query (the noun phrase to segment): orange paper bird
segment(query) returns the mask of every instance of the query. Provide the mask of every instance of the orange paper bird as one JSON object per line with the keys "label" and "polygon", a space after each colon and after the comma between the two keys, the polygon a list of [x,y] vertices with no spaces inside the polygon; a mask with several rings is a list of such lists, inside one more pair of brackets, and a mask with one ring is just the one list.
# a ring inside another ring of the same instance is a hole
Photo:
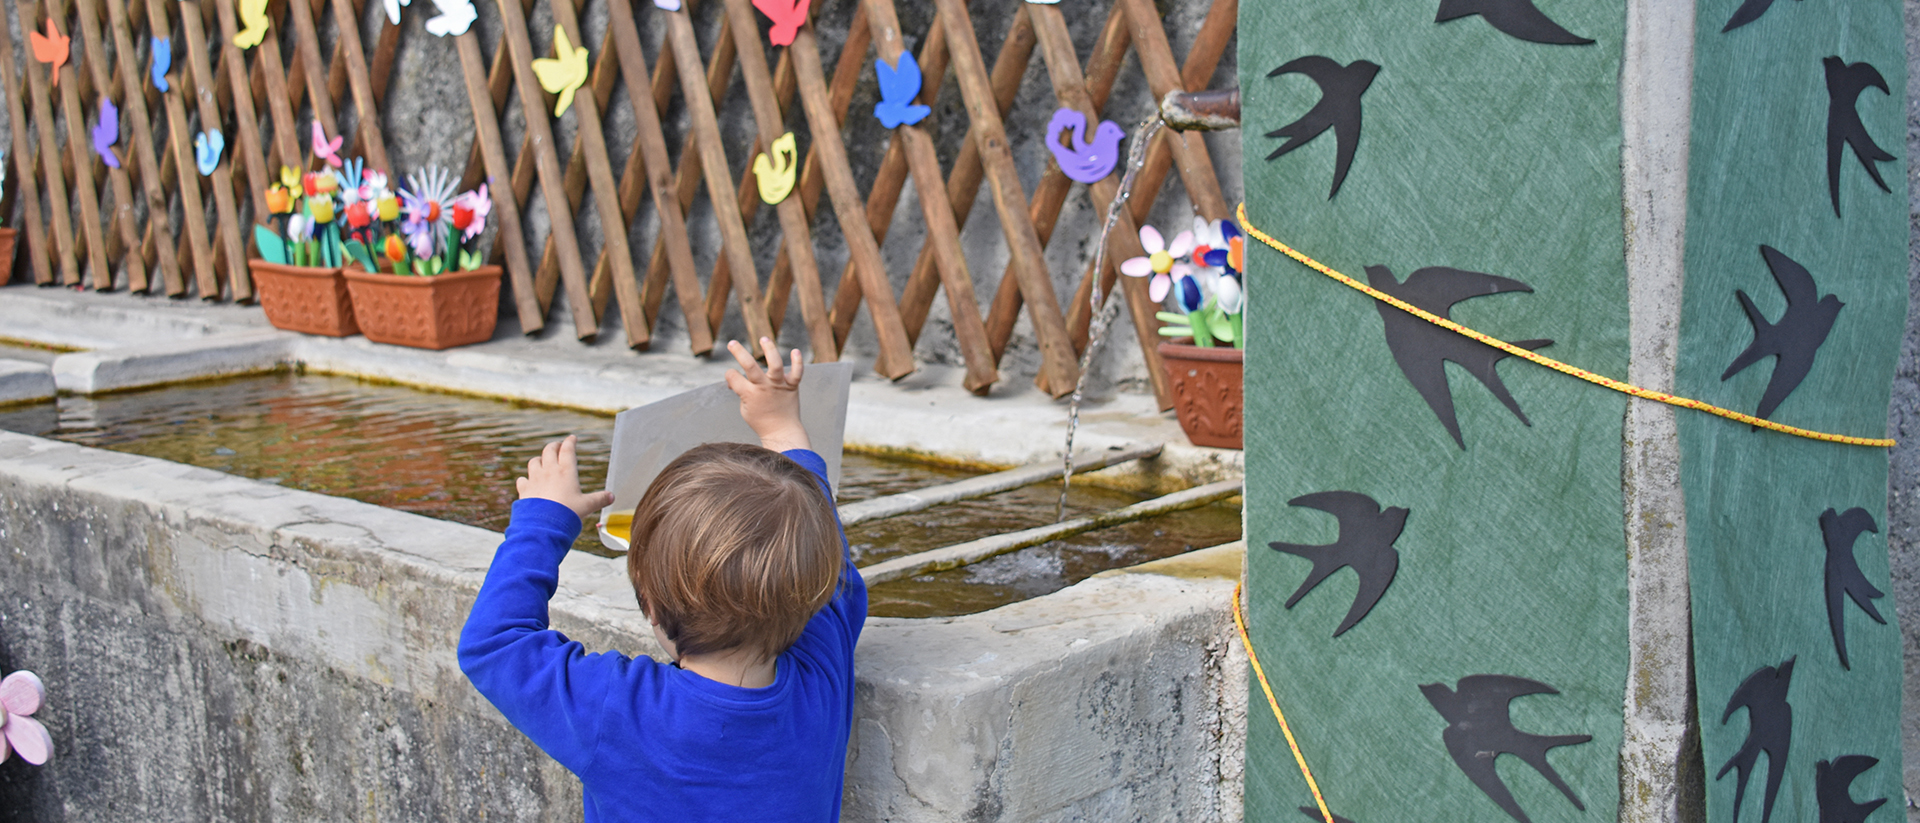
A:
{"label": "orange paper bird", "polygon": [[60,67],[67,62],[70,50],[69,46],[71,38],[58,32],[52,19],[48,18],[46,22],[46,35],[36,32],[29,32],[32,51],[36,61],[51,64],[51,84],[57,86]]}
{"label": "orange paper bird", "polygon": [[810,0],[752,0],[754,6],[769,18],[773,24],[768,34],[769,41],[776,46],[786,46],[792,43],[799,27],[807,22]]}

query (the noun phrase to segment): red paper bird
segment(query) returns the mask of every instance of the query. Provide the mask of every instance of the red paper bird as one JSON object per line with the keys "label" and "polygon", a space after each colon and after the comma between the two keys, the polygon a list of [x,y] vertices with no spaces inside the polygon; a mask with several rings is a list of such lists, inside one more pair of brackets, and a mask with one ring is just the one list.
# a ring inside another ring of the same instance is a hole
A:
{"label": "red paper bird", "polygon": [[773,25],[768,34],[769,40],[774,46],[786,46],[792,43],[799,27],[807,22],[810,0],[753,0],[753,5],[772,21]]}
{"label": "red paper bird", "polygon": [[43,35],[38,32],[29,32],[32,51],[36,61],[51,64],[51,84],[57,86],[60,67],[68,61],[70,38],[58,32],[52,19],[48,18],[46,24],[47,33]]}

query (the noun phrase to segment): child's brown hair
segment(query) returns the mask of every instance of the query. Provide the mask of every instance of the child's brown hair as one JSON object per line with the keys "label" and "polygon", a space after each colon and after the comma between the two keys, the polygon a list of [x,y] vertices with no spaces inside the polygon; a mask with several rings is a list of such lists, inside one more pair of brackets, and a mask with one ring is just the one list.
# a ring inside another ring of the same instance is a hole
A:
{"label": "child's brown hair", "polygon": [[684,655],[747,649],[771,659],[797,641],[809,619],[829,601],[838,583],[843,559],[843,544],[835,514],[815,475],[783,455],[759,446],[716,442],[693,448],[669,464],[651,484],[634,512],[628,560],[629,575],[642,609]]}

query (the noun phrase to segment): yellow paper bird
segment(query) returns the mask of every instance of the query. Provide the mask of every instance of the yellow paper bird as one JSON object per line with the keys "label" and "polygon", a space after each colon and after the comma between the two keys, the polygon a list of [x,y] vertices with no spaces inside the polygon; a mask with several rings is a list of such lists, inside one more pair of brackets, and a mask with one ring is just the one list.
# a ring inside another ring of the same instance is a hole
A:
{"label": "yellow paper bird", "polygon": [[235,46],[243,50],[252,48],[260,44],[264,38],[269,27],[269,19],[267,15],[268,0],[235,0],[240,18],[246,27],[233,36],[232,41]]}
{"label": "yellow paper bird", "polygon": [[752,167],[763,202],[770,205],[776,205],[785,199],[791,191],[795,182],[797,166],[796,159],[796,139],[793,132],[787,132],[774,141],[767,152],[757,155]]}
{"label": "yellow paper bird", "polygon": [[588,76],[588,50],[584,47],[574,48],[561,26],[555,25],[553,43],[556,57],[532,60],[531,65],[542,87],[548,92],[558,95],[554,115],[557,119],[570,106],[577,89],[583,85]]}

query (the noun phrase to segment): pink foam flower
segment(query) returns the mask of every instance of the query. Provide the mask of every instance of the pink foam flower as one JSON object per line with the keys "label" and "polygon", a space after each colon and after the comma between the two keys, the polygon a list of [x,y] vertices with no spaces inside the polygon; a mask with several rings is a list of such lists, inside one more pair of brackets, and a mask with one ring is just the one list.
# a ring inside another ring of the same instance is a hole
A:
{"label": "pink foam flower", "polygon": [[0,679],[0,761],[6,759],[11,752],[17,752],[24,761],[36,765],[44,764],[51,756],[53,749],[52,737],[45,726],[30,716],[40,708],[45,698],[45,688],[41,680],[32,672],[21,670]]}
{"label": "pink foam flower", "polygon": [[469,221],[463,228],[462,241],[471,241],[484,230],[486,220],[490,212],[492,202],[488,194],[487,184],[483,183],[479,188],[458,195],[453,201],[456,207],[462,207],[470,211],[471,215]]}
{"label": "pink foam flower", "polygon": [[1153,276],[1150,285],[1150,298],[1157,302],[1164,300],[1173,286],[1176,266],[1187,270],[1186,264],[1176,264],[1176,259],[1187,256],[1195,245],[1192,231],[1184,231],[1177,235],[1169,247],[1160,232],[1152,226],[1143,224],[1139,230],[1141,245],[1147,256],[1131,258],[1121,263],[1121,273],[1135,277]]}

